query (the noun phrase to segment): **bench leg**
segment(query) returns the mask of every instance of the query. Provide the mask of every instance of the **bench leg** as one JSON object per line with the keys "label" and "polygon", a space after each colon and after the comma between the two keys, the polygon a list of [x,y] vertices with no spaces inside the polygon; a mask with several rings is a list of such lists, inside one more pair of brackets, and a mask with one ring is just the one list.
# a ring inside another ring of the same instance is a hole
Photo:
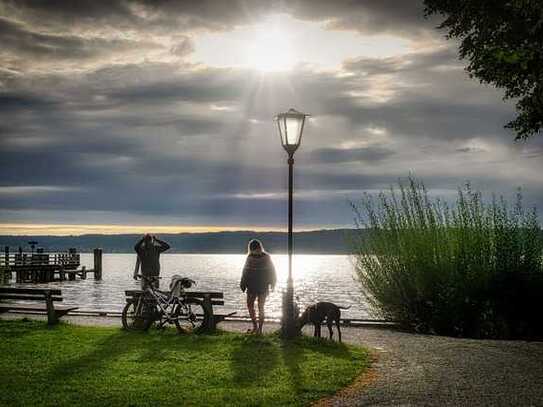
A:
{"label": "bench leg", "polygon": [[205,311],[204,320],[205,324],[203,326],[204,329],[208,331],[214,331],[216,328],[215,319],[214,317],[213,308],[210,296],[206,294],[207,295],[204,295],[203,303],[204,313]]}
{"label": "bench leg", "polygon": [[56,312],[55,311],[52,299],[50,294],[49,292],[46,296],[47,315],[48,317],[48,325],[52,326],[58,323],[58,317]]}

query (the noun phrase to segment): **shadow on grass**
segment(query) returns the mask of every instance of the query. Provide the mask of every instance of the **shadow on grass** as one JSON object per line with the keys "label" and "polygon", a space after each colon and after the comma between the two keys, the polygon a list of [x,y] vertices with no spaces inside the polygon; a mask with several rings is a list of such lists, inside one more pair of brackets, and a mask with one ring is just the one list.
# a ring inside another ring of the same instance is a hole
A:
{"label": "shadow on grass", "polygon": [[101,341],[92,344],[93,350],[79,357],[61,363],[55,366],[50,372],[51,379],[57,381],[62,381],[63,378],[71,378],[75,376],[84,376],[91,371],[100,369],[109,362],[135,350],[141,350],[141,340],[144,334],[138,333],[130,333],[120,330],[116,333],[108,335]]}
{"label": "shadow on grass", "polygon": [[340,358],[345,359],[351,359],[352,356],[347,346],[343,342],[339,342],[332,340],[324,338],[318,338],[312,337],[304,336],[298,340],[304,341],[307,347],[314,351]]}
{"label": "shadow on grass", "polygon": [[293,340],[295,341],[283,340],[281,346],[283,362],[289,373],[293,389],[299,393],[303,385],[303,379],[300,366],[304,359],[304,350],[302,346],[300,346],[300,339]]}
{"label": "shadow on grass", "polygon": [[172,353],[185,357],[189,348],[191,352],[206,353],[213,349],[213,337],[220,335],[178,335],[173,329],[158,331],[152,329],[148,332],[129,332],[122,330],[107,334],[103,340],[85,344],[92,349],[86,352],[82,350],[79,357],[73,358],[56,365],[50,372],[51,379],[62,381],[62,379],[77,376],[84,376],[94,371],[102,369],[110,363],[122,358],[129,362],[136,362],[143,365],[152,364],[171,359]]}
{"label": "shadow on grass", "polygon": [[11,339],[21,338],[25,336],[33,334],[36,330],[40,330],[44,328],[44,322],[42,321],[30,320],[32,319],[26,318],[17,319],[9,320],[11,319],[2,320],[0,321],[2,333],[7,336]]}
{"label": "shadow on grass", "polygon": [[293,389],[297,392],[301,392],[304,387],[304,373],[300,367],[308,357],[314,357],[314,353],[321,353],[326,356],[344,359],[351,359],[352,356],[348,348],[345,344],[336,342],[321,338],[303,336],[292,340],[282,340],[281,346],[283,362],[289,373]]}
{"label": "shadow on grass", "polygon": [[271,371],[276,367],[279,360],[279,353],[271,337],[264,336],[260,337],[248,336],[241,336],[235,340],[237,343],[232,352],[232,368],[234,373],[233,380],[236,385],[243,386],[260,386],[265,385],[267,378]]}

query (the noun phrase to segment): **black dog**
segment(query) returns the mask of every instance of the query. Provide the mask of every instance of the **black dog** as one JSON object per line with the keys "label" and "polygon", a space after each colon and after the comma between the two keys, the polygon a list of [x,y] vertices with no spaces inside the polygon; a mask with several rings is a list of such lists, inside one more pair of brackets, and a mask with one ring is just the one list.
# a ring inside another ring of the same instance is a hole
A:
{"label": "black dog", "polygon": [[318,303],[308,306],[301,316],[298,321],[300,329],[308,323],[313,323],[315,328],[314,333],[314,337],[321,337],[321,324],[326,318],[326,322],[331,340],[333,336],[333,325],[335,321],[338,332],[339,343],[341,340],[341,332],[340,327],[341,309],[347,309],[351,307],[341,307],[329,302],[318,302]]}

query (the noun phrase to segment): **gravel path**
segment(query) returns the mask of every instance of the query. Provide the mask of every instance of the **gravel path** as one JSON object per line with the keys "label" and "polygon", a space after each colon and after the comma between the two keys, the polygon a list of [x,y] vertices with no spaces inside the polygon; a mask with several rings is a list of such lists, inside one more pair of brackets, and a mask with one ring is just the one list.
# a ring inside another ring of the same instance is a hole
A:
{"label": "gravel path", "polygon": [[[318,405],[344,406],[543,406],[543,342],[472,340],[404,333],[388,329],[343,327],[342,331],[344,342],[364,345],[372,350],[375,359],[369,373],[351,387],[329,399],[321,401]],[[69,316],[62,319],[81,325],[105,325],[120,326],[120,318]],[[222,329],[244,332],[249,326],[244,322],[224,322]],[[277,330],[277,324],[267,324],[266,331]],[[2,318],[20,318],[21,315],[4,314]]]}

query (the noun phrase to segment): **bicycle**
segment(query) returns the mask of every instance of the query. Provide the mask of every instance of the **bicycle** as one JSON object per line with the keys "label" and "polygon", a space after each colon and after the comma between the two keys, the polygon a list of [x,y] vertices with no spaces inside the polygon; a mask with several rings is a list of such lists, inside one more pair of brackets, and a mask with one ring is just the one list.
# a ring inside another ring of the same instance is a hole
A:
{"label": "bicycle", "polygon": [[125,329],[131,331],[147,331],[153,323],[157,323],[157,328],[163,328],[167,324],[174,324],[179,333],[185,333],[190,330],[195,331],[200,329],[206,326],[207,313],[201,300],[194,298],[187,297],[184,290],[191,287],[197,283],[189,278],[172,277],[172,281],[171,292],[160,291],[152,285],[157,277],[151,278],[141,275],[139,277],[147,281],[147,286],[144,290],[141,295],[135,297],[126,304],[122,313],[122,324]]}

